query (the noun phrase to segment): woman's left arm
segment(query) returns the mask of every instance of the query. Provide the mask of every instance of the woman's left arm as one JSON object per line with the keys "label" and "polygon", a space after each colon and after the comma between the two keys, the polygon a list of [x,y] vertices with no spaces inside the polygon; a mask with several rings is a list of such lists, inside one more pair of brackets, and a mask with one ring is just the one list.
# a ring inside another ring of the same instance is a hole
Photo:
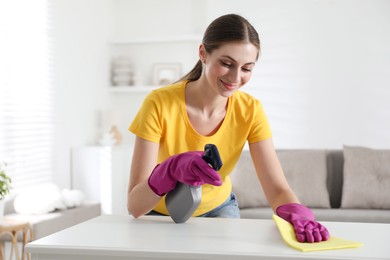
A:
{"label": "woman's left arm", "polygon": [[251,155],[255,168],[258,178],[262,186],[265,195],[268,201],[271,208],[276,211],[277,207],[289,203],[299,203],[299,201],[292,190],[287,182],[285,177],[281,166],[275,151],[272,139],[268,139],[266,140],[250,144],[249,145]]}
{"label": "woman's left arm", "polygon": [[328,230],[321,224],[315,220],[315,216],[309,208],[304,205],[300,204],[298,199],[289,186],[287,182],[277,156],[271,138],[263,141],[254,143],[249,145],[252,158],[259,179],[266,197],[271,207],[278,216],[291,223],[294,227],[296,237],[299,242],[310,242],[310,243],[328,240],[330,236]]}

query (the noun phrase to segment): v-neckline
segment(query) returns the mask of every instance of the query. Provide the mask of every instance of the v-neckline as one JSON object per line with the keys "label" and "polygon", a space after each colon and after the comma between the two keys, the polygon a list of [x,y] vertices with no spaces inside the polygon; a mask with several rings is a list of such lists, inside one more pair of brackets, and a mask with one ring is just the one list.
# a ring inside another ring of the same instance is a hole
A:
{"label": "v-neckline", "polygon": [[214,137],[218,135],[222,132],[229,120],[231,112],[232,107],[231,103],[234,95],[233,95],[228,98],[227,105],[226,113],[224,117],[214,133],[210,135],[204,135],[199,133],[193,126],[191,122],[187,111],[186,100],[186,89],[188,81],[187,81],[183,83],[182,91],[181,92],[182,98],[182,102],[181,107],[182,115],[187,126],[192,131],[194,135],[203,139],[213,138]]}

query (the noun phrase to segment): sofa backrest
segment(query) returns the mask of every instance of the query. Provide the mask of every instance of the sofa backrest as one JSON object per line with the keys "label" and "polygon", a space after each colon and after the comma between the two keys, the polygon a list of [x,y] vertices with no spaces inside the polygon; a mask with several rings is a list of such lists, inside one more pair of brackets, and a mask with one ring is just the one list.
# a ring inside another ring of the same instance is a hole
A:
{"label": "sofa backrest", "polygon": [[344,159],[342,150],[327,150],[327,186],[330,198],[331,208],[339,208],[341,204],[341,200],[343,183],[343,173]]}
{"label": "sofa backrest", "polygon": [[310,149],[278,149],[276,153],[283,152],[292,152],[292,153],[296,152],[309,151],[307,152],[314,151],[324,151],[326,154],[326,164],[327,170],[326,168],[327,176],[327,189],[329,193],[329,196],[331,208],[340,208],[341,202],[342,191],[343,183],[343,173],[344,159],[342,150],[332,150]]}
{"label": "sofa backrest", "polygon": [[[324,207],[339,208],[341,203],[341,198],[343,182],[343,154],[342,150],[309,149],[277,149],[277,154],[290,184],[302,202],[311,207]],[[248,150],[244,150],[238,163],[231,175],[233,190],[236,194],[239,202],[240,208],[265,207],[269,205],[265,198],[257,178],[253,164]]]}

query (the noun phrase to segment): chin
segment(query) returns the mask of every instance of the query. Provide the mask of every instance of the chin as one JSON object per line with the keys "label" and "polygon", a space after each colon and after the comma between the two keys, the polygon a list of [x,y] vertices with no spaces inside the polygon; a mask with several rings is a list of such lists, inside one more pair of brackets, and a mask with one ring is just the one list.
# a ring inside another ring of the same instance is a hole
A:
{"label": "chin", "polygon": [[228,98],[233,95],[233,94],[237,92],[238,89],[230,90],[225,90],[227,89],[220,91],[220,95],[226,98]]}

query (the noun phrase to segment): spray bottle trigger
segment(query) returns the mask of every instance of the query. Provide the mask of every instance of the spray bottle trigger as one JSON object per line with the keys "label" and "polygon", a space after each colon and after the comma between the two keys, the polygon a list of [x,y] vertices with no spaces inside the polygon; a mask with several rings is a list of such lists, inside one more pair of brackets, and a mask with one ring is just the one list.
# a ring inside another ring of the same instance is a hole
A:
{"label": "spray bottle trigger", "polygon": [[222,162],[217,148],[214,144],[206,144],[204,149],[204,153],[202,157],[215,171],[219,171],[222,166]]}

